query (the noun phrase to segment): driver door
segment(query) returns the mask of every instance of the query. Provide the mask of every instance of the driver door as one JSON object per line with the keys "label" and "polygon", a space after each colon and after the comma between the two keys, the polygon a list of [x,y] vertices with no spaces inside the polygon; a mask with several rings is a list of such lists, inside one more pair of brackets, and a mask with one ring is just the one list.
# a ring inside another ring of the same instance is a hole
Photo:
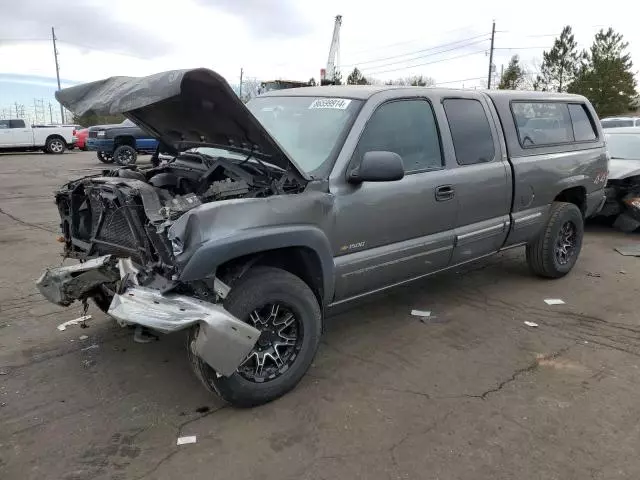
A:
{"label": "driver door", "polygon": [[427,98],[413,98],[386,101],[375,109],[363,130],[348,168],[356,167],[366,151],[393,151],[403,158],[405,177],[397,181],[351,184],[344,180],[332,186],[336,204],[336,223],[332,240],[336,267],[336,303],[416,278],[444,268],[449,264],[452,254],[457,206],[451,186],[452,172],[446,169],[440,138],[432,105]]}

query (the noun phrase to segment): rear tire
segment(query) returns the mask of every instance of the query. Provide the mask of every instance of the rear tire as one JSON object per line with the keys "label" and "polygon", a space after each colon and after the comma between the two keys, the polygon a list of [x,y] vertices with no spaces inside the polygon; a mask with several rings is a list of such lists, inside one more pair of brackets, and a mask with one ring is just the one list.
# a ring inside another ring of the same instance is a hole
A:
{"label": "rear tire", "polygon": [[52,154],[61,154],[65,152],[66,146],[65,141],[62,139],[57,137],[53,137],[46,140],[45,149],[46,152]]}
{"label": "rear tire", "polygon": [[526,257],[530,270],[536,275],[547,278],[559,278],[569,273],[574,266],[581,250],[584,232],[584,219],[579,208],[574,204],[562,202],[553,202],[547,224],[535,241],[526,246]]}
{"label": "rear tire", "polygon": [[126,166],[135,164],[137,159],[137,154],[136,150],[132,147],[128,145],[120,145],[115,149],[113,154],[113,158],[116,163],[121,166]]}
{"label": "rear tire", "polygon": [[[232,288],[224,303],[225,308],[242,321],[253,324],[263,332],[254,349],[234,374],[228,377],[219,377],[214,370],[193,352],[192,344],[197,336],[197,327],[191,330],[188,340],[188,353],[191,365],[206,388],[219,394],[225,400],[237,407],[250,407],[264,404],[284,395],[295,387],[309,368],[315,356],[321,337],[322,314],[316,297],[308,285],[298,277],[281,269],[269,267],[256,267],[247,272]],[[278,340],[288,337],[287,346],[277,345]],[[278,337],[285,329],[284,324],[291,325],[282,338]],[[273,317],[273,307],[280,304],[277,314]],[[280,364],[268,352],[275,351]],[[258,367],[258,358],[262,358],[263,368]],[[261,315],[266,307],[270,315]],[[250,320],[257,318],[257,322]]]}

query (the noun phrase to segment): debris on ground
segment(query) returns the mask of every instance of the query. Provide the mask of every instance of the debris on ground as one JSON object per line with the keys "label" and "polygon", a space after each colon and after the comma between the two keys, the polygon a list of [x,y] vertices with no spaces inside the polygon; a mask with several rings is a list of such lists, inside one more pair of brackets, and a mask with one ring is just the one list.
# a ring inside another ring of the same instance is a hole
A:
{"label": "debris on ground", "polygon": [[93,344],[89,346],[81,349],[81,351],[84,351],[95,350],[99,348],[99,345],[97,344]]}
{"label": "debris on ground", "polygon": [[561,305],[566,303],[561,299],[545,299],[544,302],[548,305]]}
{"label": "debris on ground", "polygon": [[524,324],[530,327],[538,327],[539,325],[537,323],[529,321],[524,321]]}
{"label": "debris on ground", "polygon": [[601,275],[600,273],[588,272],[587,271],[587,276],[599,278],[601,277]]}
{"label": "debris on ground", "polygon": [[431,312],[430,311],[416,310],[412,310],[411,313],[411,315],[421,317],[429,317],[431,316]]}
{"label": "debris on ground", "polygon": [[621,274],[625,274],[628,273],[624,270],[621,270],[617,273]]}
{"label": "debris on ground", "polygon": [[88,339],[88,336],[86,335],[82,335],[78,338],[81,340],[85,340]]}
{"label": "debris on ground", "polygon": [[619,253],[624,256],[640,256],[640,242],[637,243],[628,245],[620,247],[616,247],[615,250]]}
{"label": "debris on ground", "polygon": [[187,444],[196,443],[196,436],[187,436],[183,437],[179,437],[176,444],[178,445],[182,445]]}
{"label": "debris on ground", "polygon": [[84,360],[82,363],[83,367],[88,368],[89,368],[95,365],[96,363],[97,362],[93,359],[87,359],[89,360]]}
{"label": "debris on ground", "polygon": [[82,316],[72,320],[67,321],[57,326],[58,331],[65,331],[67,326],[76,325],[80,324],[86,326],[83,328],[87,328],[85,323],[86,321],[91,319],[93,317],[90,315],[84,315]]}
{"label": "debris on ground", "polygon": [[0,371],[0,375],[8,375],[8,372],[4,371]]}

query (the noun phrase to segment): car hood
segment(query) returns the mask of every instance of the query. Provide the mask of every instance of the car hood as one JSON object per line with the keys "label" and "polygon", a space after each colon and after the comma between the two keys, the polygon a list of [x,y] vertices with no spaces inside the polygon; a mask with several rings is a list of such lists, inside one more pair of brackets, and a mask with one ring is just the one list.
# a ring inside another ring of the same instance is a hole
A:
{"label": "car hood", "polygon": [[89,112],[104,115],[121,113],[160,140],[166,148],[176,153],[196,146],[200,144],[240,151],[252,152],[257,156],[306,180],[311,179],[290,157],[244,105],[222,76],[208,69],[168,71],[145,77],[113,77],[98,81],[75,86],[56,92],[56,98],[65,107],[79,116]]}
{"label": "car hood", "polygon": [[611,159],[609,162],[609,179],[614,180],[621,180],[629,177],[636,176],[640,175],[640,160],[633,160]]}

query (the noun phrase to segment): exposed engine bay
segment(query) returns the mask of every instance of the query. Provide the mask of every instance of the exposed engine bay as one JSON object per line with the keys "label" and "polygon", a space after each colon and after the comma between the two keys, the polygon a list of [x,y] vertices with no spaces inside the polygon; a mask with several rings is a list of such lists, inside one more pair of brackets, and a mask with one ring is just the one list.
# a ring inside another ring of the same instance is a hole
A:
{"label": "exposed engine bay", "polygon": [[614,227],[624,232],[632,232],[640,228],[640,175],[621,178],[615,178],[608,181],[605,189],[606,201],[603,207],[599,213],[600,216],[612,218]]}
{"label": "exposed engine bay", "polygon": [[169,282],[175,272],[174,255],[165,231],[172,223],[186,212],[207,203],[233,199],[266,197],[300,192],[305,186],[285,171],[248,154],[241,160],[234,159],[239,155],[214,157],[193,151],[183,153],[158,167],[148,169],[124,168],[104,172],[100,175],[87,177],[68,183],[56,193],[65,245],[64,256],[83,260],[101,255],[128,258],[144,269],[138,275],[157,279],[158,273]]}

